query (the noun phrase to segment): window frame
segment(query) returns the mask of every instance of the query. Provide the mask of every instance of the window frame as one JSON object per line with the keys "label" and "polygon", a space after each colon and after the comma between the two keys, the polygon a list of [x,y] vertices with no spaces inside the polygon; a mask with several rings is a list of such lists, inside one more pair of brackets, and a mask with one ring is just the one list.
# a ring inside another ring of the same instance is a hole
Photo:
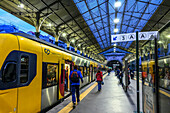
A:
{"label": "window frame", "polygon": [[[17,63],[15,62],[8,61],[10,62],[6,62],[5,66],[3,67],[2,74],[2,82],[5,83],[11,83],[16,82],[17,78]],[[16,76],[15,74],[15,79],[12,81],[7,82],[3,80],[4,78],[5,70],[8,68],[6,67],[10,64],[15,64],[15,70]]]}
{"label": "window frame", "polygon": [[[51,87],[58,85],[59,85],[59,70],[59,63],[43,62],[41,63],[43,63],[42,68],[43,69],[42,76],[42,89],[48,88]],[[57,83],[49,86],[47,86],[47,70],[48,72],[47,68],[48,64],[57,65],[58,67],[57,71],[58,71],[57,73],[56,71],[56,76],[57,74],[58,76],[58,78],[57,77],[57,76],[55,77],[56,81],[58,79],[58,81],[58,82],[55,82]]]}
{"label": "window frame", "polygon": [[[27,84],[30,80],[30,76],[29,78],[30,72],[30,56],[25,54],[21,54],[20,57],[20,64],[19,77],[19,84]],[[27,66],[28,70],[27,77],[27,81],[23,83],[21,83],[21,59],[23,56],[26,57],[28,57],[28,63],[27,61],[28,64],[28,68]]]}

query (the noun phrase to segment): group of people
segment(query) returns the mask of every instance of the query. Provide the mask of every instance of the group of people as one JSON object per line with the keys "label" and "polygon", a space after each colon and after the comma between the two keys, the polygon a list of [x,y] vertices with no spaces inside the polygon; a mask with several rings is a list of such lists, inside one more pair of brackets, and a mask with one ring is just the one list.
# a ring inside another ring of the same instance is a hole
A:
{"label": "group of people", "polygon": [[119,71],[121,70],[118,68],[116,74],[115,74],[119,80],[119,84],[121,84],[123,88],[123,81],[122,82],[123,76],[123,71]]}
{"label": "group of people", "polygon": [[[77,104],[79,104],[80,100],[79,96],[80,97],[79,87],[80,85],[80,79],[83,84],[83,77],[81,73],[78,69],[78,67],[76,64],[74,67],[74,70],[70,72],[69,78],[70,80],[71,85],[71,89],[72,97],[73,107],[75,107],[76,103],[76,98],[77,96]],[[96,75],[96,79],[98,84],[98,91],[102,90],[101,89],[101,85],[103,84],[103,75],[101,71],[99,69]],[[75,94],[76,92],[76,97],[75,98]]]}
{"label": "group of people", "polygon": [[[116,75],[119,80],[119,82],[122,86],[123,88],[123,76],[124,70],[122,70],[122,71],[118,68],[115,75]],[[134,79],[134,71],[129,68],[128,69],[128,85],[130,85],[130,78],[133,79]]]}

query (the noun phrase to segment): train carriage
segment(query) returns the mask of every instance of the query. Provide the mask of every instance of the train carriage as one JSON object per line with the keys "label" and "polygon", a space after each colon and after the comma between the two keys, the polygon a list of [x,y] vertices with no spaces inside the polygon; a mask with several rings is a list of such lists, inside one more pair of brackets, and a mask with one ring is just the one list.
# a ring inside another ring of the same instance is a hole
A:
{"label": "train carriage", "polygon": [[79,66],[83,75],[84,83],[79,86],[82,87],[86,85],[94,80],[95,66],[97,62],[89,59],[80,55],[61,48],[59,47],[29,35],[21,33],[15,33],[11,34],[0,34],[0,65],[0,113],[12,112],[13,113],[28,113],[39,112],[57,103],[70,94],[70,90],[71,90],[68,76],[70,72],[75,64]]}

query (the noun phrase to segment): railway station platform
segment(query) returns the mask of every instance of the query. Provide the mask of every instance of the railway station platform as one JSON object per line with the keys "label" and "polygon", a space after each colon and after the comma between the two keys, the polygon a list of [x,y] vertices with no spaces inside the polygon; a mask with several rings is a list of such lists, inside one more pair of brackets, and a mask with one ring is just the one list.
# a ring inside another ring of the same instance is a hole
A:
{"label": "railway station platform", "polygon": [[73,110],[73,105],[71,101],[72,97],[71,96],[66,99],[60,104],[56,106],[47,112],[48,113],[91,113],[135,113],[136,109],[136,81],[134,80],[131,81],[131,84],[128,91],[126,92],[125,93],[121,85],[118,84],[118,80],[114,72],[111,72],[110,76],[107,76],[107,74],[104,75],[104,84],[101,91],[98,91],[96,82],[94,82],[90,84],[84,88],[79,91],[81,92],[80,99],[81,97],[81,101]]}

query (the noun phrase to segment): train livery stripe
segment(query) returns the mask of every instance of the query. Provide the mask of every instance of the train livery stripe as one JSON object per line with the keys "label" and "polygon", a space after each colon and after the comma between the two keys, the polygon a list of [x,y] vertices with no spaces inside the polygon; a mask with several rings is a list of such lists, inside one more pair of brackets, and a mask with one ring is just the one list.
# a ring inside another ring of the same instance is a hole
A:
{"label": "train livery stripe", "polygon": [[[167,92],[160,90],[159,91],[160,93],[165,95],[169,97],[170,97],[170,93],[169,95]],[[150,84],[146,83],[144,84],[148,86]],[[135,78],[134,78],[135,80],[137,79]],[[141,79],[140,82],[142,82]]]}
{"label": "train livery stripe", "polygon": [[[84,99],[82,98],[84,98],[88,95],[86,94],[89,94],[91,90],[92,90],[97,86],[97,82],[95,83],[84,92],[80,95],[80,101]],[[57,113],[66,113],[70,112],[73,108],[73,105],[71,101],[70,103]],[[107,75],[106,73],[104,76],[104,79]]]}

